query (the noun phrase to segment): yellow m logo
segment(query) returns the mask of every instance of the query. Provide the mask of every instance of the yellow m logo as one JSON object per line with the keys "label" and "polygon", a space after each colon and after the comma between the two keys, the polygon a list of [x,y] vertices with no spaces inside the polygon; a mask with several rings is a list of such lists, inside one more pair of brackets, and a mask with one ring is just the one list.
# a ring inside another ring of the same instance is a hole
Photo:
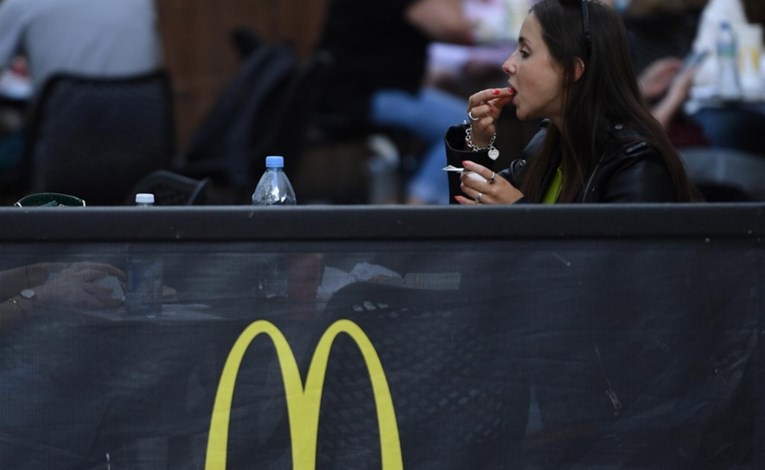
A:
{"label": "yellow m logo", "polygon": [[361,352],[369,373],[378,416],[378,424],[381,448],[382,469],[387,470],[403,469],[400,440],[391,394],[379,356],[366,334],[353,321],[341,320],[331,325],[320,339],[310,363],[305,385],[303,385],[295,356],[285,337],[272,323],[260,320],[250,324],[236,341],[225,363],[215,399],[208,440],[206,470],[226,470],[229,422],[236,379],[245,353],[254,339],[262,333],[268,335],[274,344],[283,379],[291,435],[293,470],[315,470],[319,419],[322,391],[331,347],[336,337],[341,333],[346,333],[355,341]]}

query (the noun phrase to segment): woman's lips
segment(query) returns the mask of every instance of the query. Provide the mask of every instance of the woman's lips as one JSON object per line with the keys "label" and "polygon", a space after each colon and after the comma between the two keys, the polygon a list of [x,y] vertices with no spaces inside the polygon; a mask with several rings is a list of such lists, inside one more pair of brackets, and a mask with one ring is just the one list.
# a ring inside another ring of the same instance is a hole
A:
{"label": "woman's lips", "polygon": [[517,95],[517,91],[513,86],[509,85],[507,89],[511,96],[511,102],[514,106],[515,104],[515,99]]}

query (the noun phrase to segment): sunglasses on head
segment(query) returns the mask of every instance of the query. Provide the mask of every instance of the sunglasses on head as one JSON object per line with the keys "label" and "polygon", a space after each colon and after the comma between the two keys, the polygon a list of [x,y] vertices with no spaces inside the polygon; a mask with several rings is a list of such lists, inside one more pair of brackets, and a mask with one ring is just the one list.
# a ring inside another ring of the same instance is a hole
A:
{"label": "sunglasses on head", "polygon": [[585,40],[588,53],[591,49],[591,30],[588,5],[588,0],[559,0],[561,4],[571,4],[576,2],[580,3],[581,7],[582,25],[583,33]]}

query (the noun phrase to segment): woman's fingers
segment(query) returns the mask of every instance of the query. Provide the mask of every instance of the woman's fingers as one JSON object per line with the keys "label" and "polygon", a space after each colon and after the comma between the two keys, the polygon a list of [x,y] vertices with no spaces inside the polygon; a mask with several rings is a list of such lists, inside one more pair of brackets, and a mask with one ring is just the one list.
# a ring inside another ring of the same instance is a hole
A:
{"label": "woman's fingers", "polygon": [[501,97],[510,95],[509,89],[505,88],[493,88],[489,89],[482,90],[474,94],[469,97],[469,104],[472,106],[476,106],[490,101]]}
{"label": "woman's fingers", "polygon": [[478,163],[474,162],[470,160],[466,160],[462,162],[464,168],[481,176],[487,180],[491,177],[494,172],[490,169]]}
{"label": "woman's fingers", "polygon": [[461,204],[467,205],[482,204],[510,204],[514,203],[523,197],[523,193],[504,178],[485,166],[467,160],[462,162],[463,166],[466,171],[460,176],[461,182],[460,189],[465,194],[454,199]]}
{"label": "woman's fingers", "polygon": [[512,100],[513,92],[506,88],[495,88],[481,91],[471,96],[469,102],[467,113],[473,133],[473,143],[481,147],[485,146],[486,141],[496,134],[496,122],[500,115],[503,107]]}
{"label": "woman's fingers", "polygon": [[489,180],[482,172],[489,171],[489,178],[494,173],[481,165],[475,164],[471,162],[465,162],[466,167],[471,166],[481,168],[477,171],[463,172],[460,178],[461,182],[460,188],[464,195],[471,199],[462,201],[457,200],[462,204],[480,204],[490,202],[491,198],[489,194],[491,187]]}
{"label": "woman's fingers", "polygon": [[456,197],[455,195],[455,199],[459,204],[464,205],[476,205],[477,203],[473,200],[461,195],[457,195]]}
{"label": "woman's fingers", "polygon": [[471,122],[479,121],[485,118],[497,119],[503,107],[509,103],[512,99],[512,94],[506,89],[492,89],[482,91],[475,94],[470,97],[467,112]]}

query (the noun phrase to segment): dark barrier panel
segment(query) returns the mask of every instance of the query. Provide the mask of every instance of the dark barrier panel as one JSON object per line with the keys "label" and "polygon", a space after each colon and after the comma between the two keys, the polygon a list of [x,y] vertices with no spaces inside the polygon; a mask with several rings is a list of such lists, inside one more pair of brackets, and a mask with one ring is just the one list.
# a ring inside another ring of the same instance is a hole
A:
{"label": "dark barrier panel", "polygon": [[[314,207],[272,208],[227,207],[159,208],[49,208],[0,210],[0,285],[4,313],[20,307],[26,314],[0,323],[0,469],[199,469],[279,468],[312,469],[545,469],[550,468],[763,469],[762,352],[758,340],[762,333],[765,219],[762,205],[647,205],[641,206],[515,207],[502,208]],[[87,286],[66,280],[84,262],[109,264],[129,274],[131,286],[143,284],[137,275],[162,277],[161,306],[141,308],[118,277],[79,271]],[[112,307],[93,307],[92,297],[115,297]],[[39,263],[48,263],[53,273],[38,279]]]}

